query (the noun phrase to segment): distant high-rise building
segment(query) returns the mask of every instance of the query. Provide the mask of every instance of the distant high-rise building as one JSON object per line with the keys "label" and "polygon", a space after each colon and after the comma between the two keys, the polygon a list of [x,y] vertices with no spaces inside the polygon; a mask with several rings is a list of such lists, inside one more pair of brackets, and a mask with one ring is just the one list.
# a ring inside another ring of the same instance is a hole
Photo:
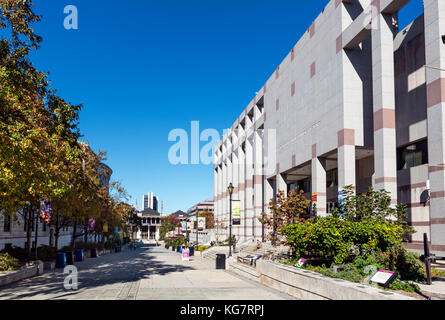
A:
{"label": "distant high-rise building", "polygon": [[144,195],[143,194],[142,201],[143,205],[142,210],[151,209],[157,211],[158,209],[159,198],[156,196],[154,196],[153,192],[149,192],[148,194]]}

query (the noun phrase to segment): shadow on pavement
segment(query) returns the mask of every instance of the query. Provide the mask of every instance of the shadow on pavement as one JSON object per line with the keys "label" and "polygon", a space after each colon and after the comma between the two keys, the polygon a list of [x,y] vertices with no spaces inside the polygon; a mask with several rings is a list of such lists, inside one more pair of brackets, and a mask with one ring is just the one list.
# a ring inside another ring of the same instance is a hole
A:
{"label": "shadow on pavement", "polygon": [[103,290],[108,291],[107,286],[129,282],[133,282],[148,278],[152,275],[164,275],[175,272],[180,272],[188,270],[195,270],[195,268],[187,266],[168,264],[156,260],[150,253],[167,254],[171,253],[162,248],[146,244],[140,246],[135,250],[127,249],[120,253],[113,253],[102,256],[98,258],[90,258],[83,262],[78,262],[74,264],[78,269],[78,285],[79,289],[74,291],[65,289],[63,283],[67,274],[64,274],[62,269],[58,269],[54,272],[46,273],[40,276],[24,280],[20,282],[6,286],[0,288],[0,299],[31,299],[35,297],[38,299],[64,299],[90,289],[104,286]]}

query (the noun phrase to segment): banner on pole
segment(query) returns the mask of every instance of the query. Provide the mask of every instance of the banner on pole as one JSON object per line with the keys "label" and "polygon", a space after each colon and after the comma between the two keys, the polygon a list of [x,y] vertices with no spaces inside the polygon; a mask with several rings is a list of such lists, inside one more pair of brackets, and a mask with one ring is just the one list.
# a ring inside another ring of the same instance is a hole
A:
{"label": "banner on pole", "polygon": [[206,225],[206,218],[204,217],[198,217],[198,230],[201,231],[205,229]]}
{"label": "banner on pole", "polygon": [[241,225],[241,204],[240,200],[232,200],[232,225]]}
{"label": "banner on pole", "polygon": [[40,216],[43,221],[43,222],[48,223],[50,222],[51,214],[52,213],[51,202],[47,200],[42,200],[40,204]]}
{"label": "banner on pole", "polygon": [[88,223],[89,227],[90,232],[91,231],[94,231],[95,225],[95,220],[93,219],[89,219]]}

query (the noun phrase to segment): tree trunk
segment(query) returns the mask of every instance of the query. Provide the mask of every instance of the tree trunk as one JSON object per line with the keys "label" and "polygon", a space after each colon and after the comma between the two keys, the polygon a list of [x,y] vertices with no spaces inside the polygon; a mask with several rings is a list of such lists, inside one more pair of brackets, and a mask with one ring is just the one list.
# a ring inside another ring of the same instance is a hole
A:
{"label": "tree trunk", "polygon": [[32,234],[33,214],[33,209],[32,202],[30,202],[30,205],[28,209],[28,214],[27,221],[28,219],[27,232],[27,247],[26,247],[28,258],[31,258],[32,254]]}
{"label": "tree trunk", "polygon": [[71,245],[73,250],[75,247],[75,242],[77,230],[77,222],[78,221],[74,220],[73,225],[72,241]]}
{"label": "tree trunk", "polygon": [[86,222],[84,226],[84,242],[85,244],[88,243],[88,220],[86,220]]}
{"label": "tree trunk", "polygon": [[35,260],[38,260],[38,232],[39,222],[39,218],[40,217],[36,216],[35,223]]}
{"label": "tree trunk", "polygon": [[56,215],[56,221],[54,231],[55,231],[54,234],[55,239],[54,245],[57,252],[58,249],[58,245],[60,233],[59,219],[59,215]]}
{"label": "tree trunk", "polygon": [[52,225],[49,230],[49,247],[53,247],[54,239],[54,229]]}
{"label": "tree trunk", "polygon": [[103,229],[103,225],[99,226],[102,228],[99,230],[102,230],[100,234],[101,234],[101,241],[103,248],[105,244]]}

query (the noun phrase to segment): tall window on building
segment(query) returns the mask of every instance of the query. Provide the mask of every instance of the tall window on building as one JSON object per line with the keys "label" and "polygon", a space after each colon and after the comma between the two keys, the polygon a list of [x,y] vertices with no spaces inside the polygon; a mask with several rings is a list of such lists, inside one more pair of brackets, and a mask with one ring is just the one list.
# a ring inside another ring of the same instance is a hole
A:
{"label": "tall window on building", "polygon": [[301,180],[297,182],[298,190],[303,190],[305,193],[310,192],[311,188],[311,183],[309,178],[305,178],[307,179]]}
{"label": "tall window on building", "polygon": [[11,216],[9,215],[5,215],[4,218],[4,232],[10,232],[11,230]]}
{"label": "tall window on building", "polygon": [[428,145],[427,140],[423,140],[397,149],[397,156],[398,170],[402,170],[407,169],[429,163],[428,162]]}
{"label": "tall window on building", "polygon": [[338,186],[338,169],[336,168],[337,169],[333,169],[326,172],[326,187],[328,188]]}

